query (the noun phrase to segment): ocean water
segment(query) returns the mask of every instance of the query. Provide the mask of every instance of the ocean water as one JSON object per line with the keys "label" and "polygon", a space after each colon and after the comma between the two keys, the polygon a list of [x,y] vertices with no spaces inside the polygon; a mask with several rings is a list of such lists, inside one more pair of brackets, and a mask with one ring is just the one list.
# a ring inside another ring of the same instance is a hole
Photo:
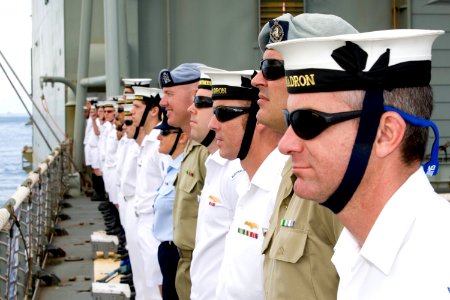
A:
{"label": "ocean water", "polygon": [[11,197],[11,196],[27,177],[27,173],[22,168],[22,150],[25,145],[30,146],[32,145],[32,126],[25,125],[29,119],[27,115],[0,114],[0,206]]}

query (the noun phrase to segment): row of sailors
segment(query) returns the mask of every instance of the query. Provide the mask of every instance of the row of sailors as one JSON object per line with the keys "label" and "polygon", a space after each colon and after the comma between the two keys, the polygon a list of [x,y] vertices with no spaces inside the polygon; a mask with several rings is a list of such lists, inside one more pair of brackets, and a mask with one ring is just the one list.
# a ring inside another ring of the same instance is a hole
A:
{"label": "row of sailors", "polygon": [[[129,139],[122,164],[115,167],[120,179],[118,192],[111,190],[110,183],[104,184],[109,193],[116,193],[130,256],[137,299],[160,299],[158,286],[162,286],[162,298],[169,299],[410,299],[445,299],[448,295],[448,241],[444,239],[450,207],[446,201],[436,195],[419,165],[423,155],[414,156],[414,162],[397,162],[406,155],[399,152],[404,143],[397,142],[405,132],[404,127],[392,125],[407,122],[415,126],[434,126],[427,115],[418,117],[392,107],[382,105],[384,101],[411,102],[413,106],[420,106],[420,101],[431,102],[431,95],[413,94],[430,82],[432,40],[442,31],[387,31],[360,35],[351,25],[336,16],[305,13],[296,17],[286,14],[264,25],[258,39],[263,55],[259,72],[218,70],[199,64],[183,64],[172,70],[162,69],[159,76],[160,91],[135,87]],[[340,140],[339,131],[329,130],[326,137],[314,139],[330,126],[354,118],[359,118],[360,124]],[[338,161],[340,153],[324,156],[325,142],[349,152],[353,146],[348,140],[357,136],[346,171],[345,161]],[[331,105],[330,111],[353,107],[354,102],[364,103],[361,111],[328,114],[305,107],[305,103],[318,108]],[[367,92],[361,99],[337,99],[336,91],[357,92],[362,89]],[[415,252],[431,244],[437,254],[417,261]],[[102,155],[99,149],[97,161],[91,161],[95,176],[101,176],[108,168],[101,165]],[[437,170],[437,147],[433,147],[432,160],[425,169],[431,175]],[[395,181],[398,186],[384,191],[378,180],[383,174],[387,177],[383,182]],[[382,125],[367,117],[385,113],[383,109],[388,111]],[[382,92],[401,93],[404,88],[408,94],[392,100]],[[92,132],[99,137],[99,125],[92,121]],[[297,174],[309,177],[295,182],[292,166]],[[302,199],[293,192],[313,197],[314,201]],[[368,72],[362,70],[369,61],[374,64]],[[386,131],[374,142],[376,131]],[[335,214],[347,225],[341,234],[342,226]],[[313,38],[351,33],[331,38]],[[345,172],[340,183],[335,176]],[[292,161],[278,150],[292,155]],[[290,39],[296,39],[291,42],[270,44]],[[103,146],[100,137],[96,148]],[[167,113],[159,120],[161,110]],[[366,199],[365,191],[374,199]],[[371,154],[372,144],[377,154]]]}
{"label": "row of sailors", "polygon": [[[450,204],[434,191],[426,175],[434,175],[438,168],[439,135],[436,125],[429,120],[432,112],[431,73],[431,52],[433,41],[445,32],[436,30],[389,30],[359,34],[351,25],[334,15],[302,14],[296,17],[286,14],[265,24],[258,39],[263,55],[259,72],[218,70],[199,64],[182,64],[172,70],[164,69],[159,74],[160,93],[140,92],[135,86],[132,116],[134,133],[119,174],[135,191],[131,196],[123,188],[118,191],[119,208],[126,206],[124,220],[137,299],[159,298],[157,286],[162,284],[162,298],[170,299],[448,299],[450,273],[448,229],[450,225]],[[426,127],[432,127],[435,137],[429,162],[421,166],[427,141]],[[433,248],[433,254],[419,260],[417,254]],[[160,153],[171,155],[165,165]],[[140,212],[141,200],[150,211]],[[167,113],[159,124],[160,109]],[[100,132],[93,122],[93,132]],[[143,186],[149,194],[141,193]]]}
{"label": "row of sailors", "polygon": [[[278,151],[277,144],[286,128],[283,120],[273,109],[286,104],[276,104],[276,93],[282,94],[285,84],[269,90],[267,84],[283,76],[273,79],[278,70],[264,65],[258,73],[252,70],[231,72],[208,67],[202,64],[185,63],[172,70],[165,69],[160,72],[159,83],[161,90],[147,87],[151,80],[136,79],[124,80],[125,90],[133,93],[124,95],[124,135],[119,138],[113,110],[116,105],[111,100],[104,103],[104,122],[93,115],[86,127],[86,164],[93,168],[93,177],[103,175],[104,185],[110,201],[118,205],[133,272],[133,281],[137,299],[160,299],[159,286],[163,299],[303,299],[336,299],[338,277],[330,260],[333,247],[342,228],[330,211],[313,202],[303,200],[294,195],[290,159]],[[290,29],[285,28],[285,34],[291,38],[299,37],[298,26],[304,26],[306,14],[295,17],[285,14],[279,18],[289,23]],[[334,29],[340,33],[355,32],[354,27],[337,17],[326,15],[314,15],[319,20],[340,24]],[[263,53],[276,27],[268,23],[260,33],[260,46]],[[329,35],[337,33],[330,29]]]}

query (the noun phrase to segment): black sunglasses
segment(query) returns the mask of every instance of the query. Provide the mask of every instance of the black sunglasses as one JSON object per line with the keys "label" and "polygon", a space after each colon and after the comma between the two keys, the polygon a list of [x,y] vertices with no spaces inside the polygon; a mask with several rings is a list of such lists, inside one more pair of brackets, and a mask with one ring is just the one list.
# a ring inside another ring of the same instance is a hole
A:
{"label": "black sunglasses", "polygon": [[219,122],[225,122],[233,119],[239,116],[250,112],[250,107],[246,107],[226,106],[219,106],[213,108],[213,112]]}
{"label": "black sunglasses", "polygon": [[296,110],[290,113],[285,109],[283,111],[285,120],[287,127],[292,126],[293,129],[297,136],[305,140],[309,140],[316,137],[326,129],[332,125],[352,119],[360,117],[361,113],[361,110],[336,113],[326,113],[314,110],[306,109],[302,109]]}
{"label": "black sunglasses", "polygon": [[194,106],[197,108],[207,108],[212,107],[213,103],[213,101],[211,97],[201,96],[195,96],[194,99]]}
{"label": "black sunglasses", "polygon": [[281,78],[285,76],[284,62],[283,60],[273,59],[265,59],[260,61],[260,70],[262,71],[263,77],[267,80],[276,80]]}
{"label": "black sunglasses", "polygon": [[131,126],[133,124],[133,120],[132,120],[126,119],[128,120],[124,120],[124,125],[129,126]]}
{"label": "black sunglasses", "polygon": [[180,133],[180,130],[161,130],[160,133],[160,135],[165,136],[167,136],[171,134],[178,133],[176,134]]}

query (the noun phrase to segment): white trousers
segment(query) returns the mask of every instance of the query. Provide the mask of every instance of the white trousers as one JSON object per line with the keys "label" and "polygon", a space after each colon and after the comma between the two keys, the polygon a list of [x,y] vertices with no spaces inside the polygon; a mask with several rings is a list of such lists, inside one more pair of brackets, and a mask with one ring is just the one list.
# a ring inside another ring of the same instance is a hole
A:
{"label": "white trousers", "polygon": [[134,198],[128,200],[126,204],[126,213],[125,220],[126,226],[124,227],[127,241],[127,247],[131,264],[133,277],[133,281],[136,293],[136,300],[152,300],[161,299],[158,286],[156,285],[152,288],[147,287],[147,279],[145,267],[145,262],[148,258],[149,255],[143,256],[140,249],[139,242],[138,227],[139,229],[138,218],[135,213],[134,204]]}
{"label": "white trousers", "polygon": [[158,257],[158,249],[160,242],[154,238],[153,233],[153,229],[154,213],[148,213],[146,214],[140,214],[138,218],[138,226],[137,230],[139,247],[141,252],[141,254],[144,259],[144,266],[146,277],[146,284],[148,288],[152,288],[156,286],[162,285],[162,274],[159,266]]}

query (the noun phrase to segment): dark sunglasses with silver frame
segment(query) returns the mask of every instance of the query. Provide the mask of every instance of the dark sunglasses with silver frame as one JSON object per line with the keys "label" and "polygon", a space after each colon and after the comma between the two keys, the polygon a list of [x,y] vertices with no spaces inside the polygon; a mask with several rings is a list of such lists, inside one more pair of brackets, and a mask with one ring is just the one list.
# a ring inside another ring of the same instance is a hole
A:
{"label": "dark sunglasses with silver frame", "polygon": [[264,78],[267,80],[276,80],[281,78],[285,76],[284,62],[283,60],[273,59],[262,59],[260,63],[260,69]]}
{"label": "dark sunglasses with silver frame", "polygon": [[166,130],[161,130],[160,133],[161,136],[167,136],[171,134],[175,134],[175,133],[177,134],[181,132],[181,130],[177,129],[170,129]]}
{"label": "dark sunglasses with silver frame", "polygon": [[131,126],[133,124],[133,120],[127,119],[128,120],[124,120],[124,125],[129,126]]}
{"label": "dark sunglasses with silver frame", "polygon": [[213,108],[213,112],[219,122],[225,122],[233,119],[239,116],[250,112],[250,107],[225,106],[218,106]]}
{"label": "dark sunglasses with silver frame", "polygon": [[213,101],[211,97],[203,96],[195,96],[194,99],[194,106],[197,108],[209,108],[213,106]]}
{"label": "dark sunglasses with silver frame", "polygon": [[309,109],[301,109],[293,111],[289,113],[285,108],[283,112],[287,127],[291,126],[296,135],[305,140],[310,140],[316,137],[329,127],[342,122],[360,117],[361,113],[361,110],[352,111],[335,113],[327,113]]}

